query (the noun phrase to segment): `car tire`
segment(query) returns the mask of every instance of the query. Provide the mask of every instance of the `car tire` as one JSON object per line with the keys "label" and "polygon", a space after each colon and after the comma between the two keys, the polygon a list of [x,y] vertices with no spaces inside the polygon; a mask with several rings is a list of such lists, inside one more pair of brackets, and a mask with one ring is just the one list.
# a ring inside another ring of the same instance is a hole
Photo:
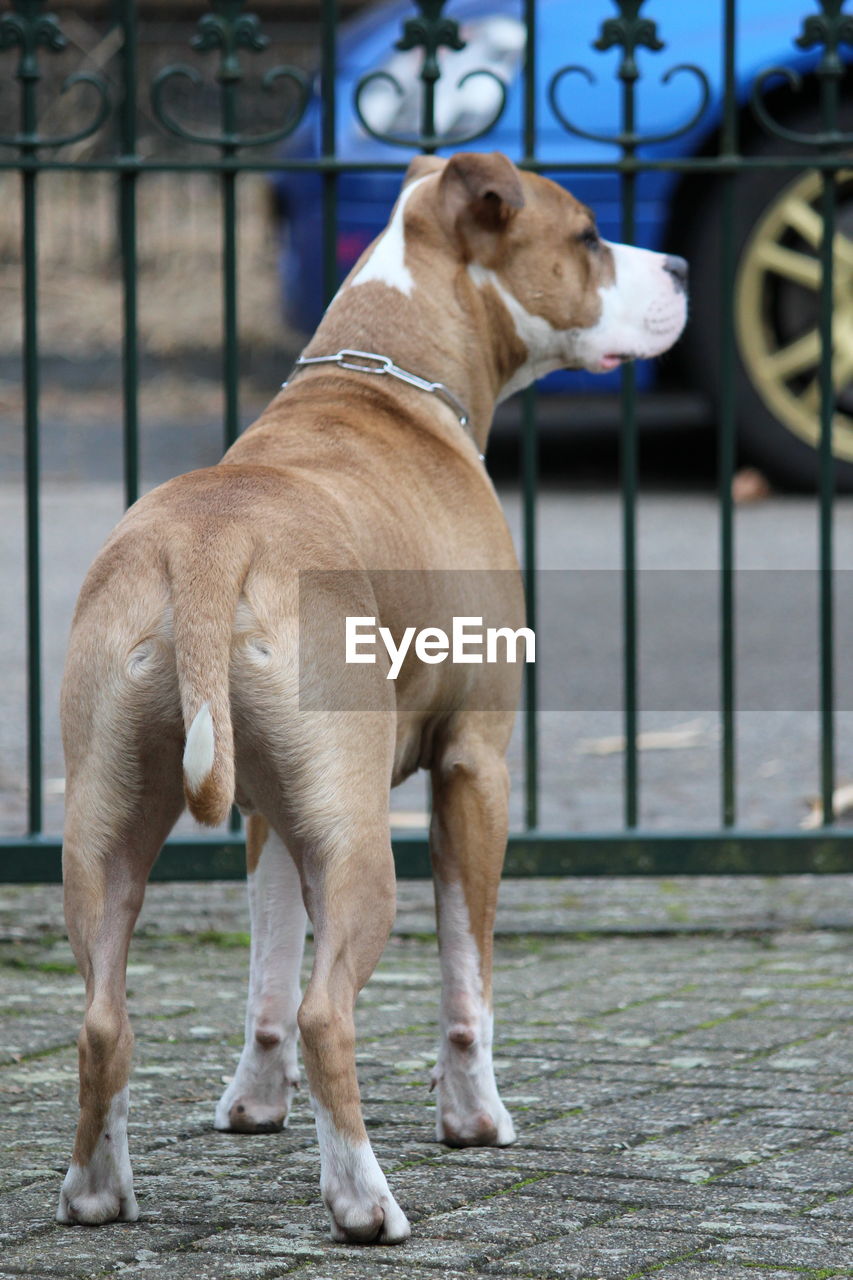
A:
{"label": "car tire", "polygon": [[[784,488],[815,491],[820,472],[819,311],[822,177],[817,170],[757,169],[745,171],[736,178],[735,237],[737,263],[735,293],[736,412],[739,453]],[[723,200],[719,182],[693,201],[693,214],[683,247],[691,266],[691,315],[683,350],[688,380],[702,389],[716,406],[720,398],[718,353],[721,333],[720,261]],[[837,396],[833,427],[836,488],[853,493],[853,168],[838,172],[834,297],[833,357]],[[786,126],[808,134],[820,131],[820,118],[813,110],[785,120]],[[791,154],[793,144],[762,138],[749,148],[752,155]]]}

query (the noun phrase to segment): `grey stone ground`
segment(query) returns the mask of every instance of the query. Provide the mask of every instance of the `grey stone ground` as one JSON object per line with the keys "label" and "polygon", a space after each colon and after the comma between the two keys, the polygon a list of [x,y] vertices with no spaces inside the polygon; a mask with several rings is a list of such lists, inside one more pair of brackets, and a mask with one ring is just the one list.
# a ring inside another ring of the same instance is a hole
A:
{"label": "grey stone ground", "polygon": [[402,884],[397,931],[360,1002],[359,1068],[369,1131],[392,1186],[415,1227],[404,1247],[349,1249],[329,1243],[317,1189],[318,1161],[307,1099],[302,1094],[284,1134],[246,1137],[212,1131],[213,1103],[237,1061],[247,963],[243,891],[240,885],[152,885],[131,956],[129,991],[137,1036],[130,1134],[141,1222],[93,1229],[58,1227],[52,1216],[73,1133],[76,1098],[75,1036],[84,995],[63,935],[58,888],[4,887],[0,896],[0,1091],[3,1100],[0,1166],[0,1278],[121,1275],[141,1280],[274,1280],[404,1280],[436,1276],[572,1277],[576,1280],[789,1280],[853,1275],[853,1199],[848,1126],[853,876],[776,880],[593,880],[506,882],[496,952],[496,1072],[520,1134],[512,1149],[451,1152],[432,1141],[433,1111],[426,1083],[435,1048],[437,968],[427,884]]}

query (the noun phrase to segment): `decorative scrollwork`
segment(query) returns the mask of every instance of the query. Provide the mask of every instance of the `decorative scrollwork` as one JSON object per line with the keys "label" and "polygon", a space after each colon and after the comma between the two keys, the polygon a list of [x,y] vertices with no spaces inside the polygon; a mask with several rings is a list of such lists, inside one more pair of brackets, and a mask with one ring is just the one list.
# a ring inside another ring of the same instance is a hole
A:
{"label": "decorative scrollwork", "polygon": [[40,44],[56,52],[63,50],[67,43],[54,15],[41,13],[43,4],[36,0],[13,0],[14,12],[0,16],[0,51],[18,45],[21,49],[21,57],[17,73],[18,80],[36,80],[40,78],[37,49]]}
{"label": "decorative scrollwork", "polygon": [[78,72],[66,78],[61,87],[62,95],[77,84],[91,85],[99,96],[93,118],[84,126],[67,134],[51,136],[39,134],[37,127],[35,94],[37,82],[41,77],[38,55],[40,45],[53,52],[61,52],[68,44],[55,15],[43,12],[43,0],[13,0],[14,12],[0,15],[0,51],[19,46],[21,51],[16,76],[21,85],[21,131],[12,135],[0,135],[0,145],[11,146],[30,153],[46,147],[59,147],[80,141],[95,134],[109,116],[112,104],[108,86],[102,77],[92,72]]}
{"label": "decorative scrollwork", "polygon": [[202,16],[198,23],[198,32],[190,41],[191,47],[200,53],[218,49],[222,50],[222,60],[218,75],[221,81],[240,79],[242,75],[238,52],[240,46],[256,52],[263,52],[270,44],[269,38],[261,32],[259,20],[256,15],[242,12],[241,0],[223,0],[217,7],[219,12]]}
{"label": "decorative scrollwork", "polygon": [[665,48],[664,44],[658,37],[656,24],[653,20],[639,17],[639,11],[645,0],[622,0],[620,17],[605,20],[602,26],[600,35],[593,47],[601,51],[606,51],[613,47],[621,46],[624,50],[624,57],[618,73],[623,80],[635,80],[640,76],[634,55],[638,46],[642,45],[656,52]]}
{"label": "decorative scrollwork", "polygon": [[[819,0],[823,12],[805,17],[801,34],[794,42],[800,48],[806,50],[822,45],[823,53],[815,70],[826,102],[833,103],[837,85],[846,70],[839,51],[842,44],[853,45],[853,14],[841,12],[844,0]],[[837,115],[830,127],[812,135],[791,129],[775,119],[768,110],[762,96],[765,86],[771,79],[784,80],[792,91],[799,92],[803,84],[802,76],[788,67],[772,67],[760,74],[754,82],[751,97],[753,113],[767,132],[797,145],[815,148],[836,148],[853,144],[853,133],[841,131],[837,126]]]}
{"label": "decorative scrollwork", "polygon": [[[613,144],[629,152],[641,146],[662,144],[689,132],[703,117],[711,96],[709,80],[703,69],[693,64],[679,64],[662,75],[661,83],[666,85],[678,75],[688,73],[696,78],[700,89],[700,101],[691,117],[677,128],[656,134],[641,134],[633,128],[633,110],[625,129],[615,133],[603,133],[584,129],[570,121],[557,100],[560,83],[569,75],[580,74],[591,84],[597,83],[594,75],[584,66],[572,65],[560,69],[552,77],[548,86],[548,100],[555,117],[564,129],[575,135],[598,143]],[[640,75],[635,54],[638,47],[643,46],[654,52],[661,52],[666,46],[658,35],[656,22],[640,16],[640,10],[645,0],[619,0],[620,16],[605,21],[593,47],[603,52],[619,46],[624,52],[616,75],[631,94]]]}
{"label": "decorative scrollwork", "polygon": [[241,48],[260,53],[269,46],[269,38],[262,33],[257,15],[243,12],[243,0],[214,0],[215,13],[203,15],[199,21],[197,34],[190,41],[191,47],[198,52],[220,50],[221,56],[215,78],[221,87],[221,133],[200,133],[187,127],[172,117],[165,106],[164,97],[167,85],[182,78],[196,87],[203,86],[203,77],[192,67],[182,64],[173,64],[162,69],[152,82],[150,92],[154,116],[166,130],[184,141],[221,148],[228,153],[241,148],[266,146],[283,140],[295,130],[305,113],[311,90],[309,78],[299,69],[285,64],[267,70],[261,82],[263,91],[269,93],[283,80],[291,82],[297,89],[296,102],[282,126],[266,133],[247,136],[236,129],[236,92],[243,75],[239,54]]}
{"label": "decorative scrollwork", "polygon": [[394,47],[403,52],[423,47],[424,55],[419,76],[423,86],[420,133],[416,134],[392,134],[375,129],[366,118],[363,103],[363,96],[368,87],[379,82],[388,83],[401,101],[407,92],[394,75],[385,69],[369,73],[358,82],[354,90],[353,107],[360,124],[369,136],[388,145],[433,152],[444,146],[460,146],[473,141],[489,132],[502,116],[507,100],[507,87],[501,76],[490,68],[474,69],[467,72],[454,84],[457,91],[476,77],[486,77],[494,83],[498,91],[497,108],[488,119],[471,132],[442,135],[437,132],[435,118],[435,92],[442,74],[438,54],[442,47],[458,52],[466,48],[466,41],[462,38],[457,21],[442,13],[446,0],[416,0],[421,15],[405,21],[402,36]]}
{"label": "decorative scrollwork", "polygon": [[498,74],[490,69],[485,68],[469,71],[457,81],[455,88],[460,89],[474,77],[487,77],[494,82],[498,91],[498,106],[489,119],[475,130],[467,133],[437,134],[434,127],[415,135],[389,134],[374,129],[365,117],[361,102],[362,93],[370,84],[381,80],[389,83],[400,98],[404,97],[406,91],[392,74],[383,70],[378,70],[365,76],[357,86],[353,104],[355,113],[361,125],[369,135],[379,141],[392,145],[432,152],[443,146],[460,146],[471,142],[487,134],[499,120],[505,108],[507,97],[506,84]]}
{"label": "decorative scrollwork", "polygon": [[405,20],[402,38],[394,45],[399,50],[406,51],[422,46],[425,52],[421,78],[425,81],[437,81],[441,74],[438,62],[438,49],[444,46],[460,52],[466,45],[460,34],[458,22],[442,14],[445,0],[418,0],[421,16]]}
{"label": "decorative scrollwork", "polygon": [[820,0],[823,10],[822,14],[809,16],[804,19],[802,32],[795,42],[799,48],[807,49],[823,43],[825,47],[822,63],[823,73],[839,77],[843,72],[843,65],[839,56],[839,44],[853,44],[853,14],[842,14],[843,0]]}

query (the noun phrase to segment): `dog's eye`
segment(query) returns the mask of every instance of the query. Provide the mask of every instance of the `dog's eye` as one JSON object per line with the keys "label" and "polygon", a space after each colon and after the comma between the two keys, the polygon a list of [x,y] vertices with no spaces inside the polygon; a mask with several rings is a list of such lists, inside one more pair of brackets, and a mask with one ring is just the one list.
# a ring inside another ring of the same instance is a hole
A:
{"label": "dog's eye", "polygon": [[598,234],[595,228],[588,227],[578,236],[578,242],[590,251],[597,251],[601,246],[601,242]]}

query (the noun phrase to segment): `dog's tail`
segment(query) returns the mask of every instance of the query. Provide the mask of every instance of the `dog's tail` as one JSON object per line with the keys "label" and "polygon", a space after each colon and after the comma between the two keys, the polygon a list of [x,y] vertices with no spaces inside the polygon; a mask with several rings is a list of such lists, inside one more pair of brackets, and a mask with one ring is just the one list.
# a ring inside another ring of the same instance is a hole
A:
{"label": "dog's tail", "polygon": [[230,651],[235,612],[245,577],[248,556],[226,536],[218,540],[212,554],[209,544],[186,549],[169,563],[169,575],[172,581],[173,619],[177,672],[186,737],[183,759],[184,791],[189,810],[200,823],[216,827],[227,818],[235,795],[235,759],[229,688]]}

